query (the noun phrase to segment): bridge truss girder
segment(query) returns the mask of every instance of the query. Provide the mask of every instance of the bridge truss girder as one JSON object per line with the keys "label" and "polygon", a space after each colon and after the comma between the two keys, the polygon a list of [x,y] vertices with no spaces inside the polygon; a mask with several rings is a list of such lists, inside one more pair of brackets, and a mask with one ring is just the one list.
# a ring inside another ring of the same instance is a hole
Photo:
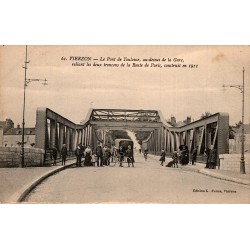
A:
{"label": "bridge truss girder", "polygon": [[[78,143],[92,146],[94,149],[99,141],[105,144],[106,132],[112,130],[151,131],[150,135],[142,144],[142,148],[148,148],[150,153],[157,155],[164,149],[168,154],[172,154],[182,144],[187,145],[190,152],[197,145],[200,159],[204,161],[205,159],[203,156],[204,148],[213,145],[217,150],[218,154],[229,153],[229,115],[226,113],[217,113],[206,118],[185,125],[181,127],[172,127],[165,122],[160,111],[150,110],[130,110],[90,109],[84,122],[80,124],[76,124],[47,108],[38,108],[36,116],[36,147],[47,150],[55,146],[60,150],[63,144],[66,144],[70,154],[72,155]],[[45,153],[45,160],[48,158]]]}
{"label": "bridge truss girder", "polygon": [[206,161],[204,154],[205,149],[212,147],[216,149],[217,153],[217,162],[219,166],[219,154],[229,153],[229,115],[226,113],[217,113],[204,119],[199,120],[185,125],[181,127],[169,127],[166,123],[159,129],[153,130],[147,139],[143,141],[143,149],[147,148],[149,152],[155,154],[159,154],[162,149],[166,150],[167,154],[171,155],[174,151],[178,151],[180,145],[187,145],[190,154],[194,148],[194,147],[198,146],[198,160],[202,161]]}
{"label": "bridge truss girder", "polygon": [[135,110],[115,109],[92,109],[88,120],[93,121],[108,121],[121,122],[119,121],[128,122],[156,122],[156,123],[160,121],[160,116],[157,110]]}

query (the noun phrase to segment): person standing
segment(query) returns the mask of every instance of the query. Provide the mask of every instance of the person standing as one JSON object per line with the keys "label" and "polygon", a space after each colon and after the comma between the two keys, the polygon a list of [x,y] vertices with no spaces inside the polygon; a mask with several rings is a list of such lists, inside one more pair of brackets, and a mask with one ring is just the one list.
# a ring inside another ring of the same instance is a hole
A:
{"label": "person standing", "polygon": [[163,166],[163,164],[165,161],[166,154],[164,149],[162,149],[160,159],[161,162],[160,165]]}
{"label": "person standing", "polygon": [[92,166],[96,166],[95,165],[97,159],[96,154],[92,154],[91,161]]}
{"label": "person standing", "polygon": [[124,147],[120,146],[118,152],[119,166],[119,167],[123,167],[122,164],[122,163],[124,159],[124,153],[123,148]]}
{"label": "person standing", "polygon": [[107,145],[104,145],[103,150],[103,165],[106,166],[108,165],[108,149]]}
{"label": "person standing", "polygon": [[176,150],[173,154],[172,158],[173,160],[173,167],[176,168],[174,167],[178,168],[178,153]]}
{"label": "person standing", "polygon": [[216,160],[217,158],[216,149],[212,148],[210,151],[209,169],[216,169]]}
{"label": "person standing", "polygon": [[84,154],[85,156],[84,165],[86,166],[90,166],[93,164],[91,163],[92,157],[92,151],[90,147],[90,146],[89,144],[85,150]]}
{"label": "person standing", "polygon": [[197,146],[193,149],[192,154],[192,165],[194,165],[196,161],[197,158],[198,146]]}
{"label": "person standing", "polygon": [[115,145],[112,145],[111,150],[111,162],[114,162],[114,160],[117,156],[117,149]]}
{"label": "person standing", "polygon": [[107,162],[107,166],[111,165],[110,164],[111,154],[111,150],[109,147],[106,152]]}
{"label": "person standing", "polygon": [[205,151],[205,155],[207,159],[206,160],[206,164],[205,168],[209,168],[210,162],[209,164],[210,158],[210,149],[207,147]]}
{"label": "person standing", "polygon": [[63,167],[65,165],[68,152],[67,149],[66,144],[63,144],[61,151],[62,163]]}
{"label": "person standing", "polygon": [[101,143],[98,143],[98,147],[97,145],[95,152],[96,150],[97,163],[97,167],[102,166],[103,166],[103,150],[101,145],[99,144]]}
{"label": "person standing", "polygon": [[76,159],[76,167],[81,167],[81,162],[83,154],[82,148],[80,143],[79,145],[78,143],[78,145],[75,151]]}
{"label": "person standing", "polygon": [[52,151],[54,163],[54,165],[56,165],[57,155],[57,148],[54,146],[53,145]]}
{"label": "person standing", "polygon": [[128,150],[127,148],[126,153],[128,166],[129,168],[131,163],[133,168],[134,166],[134,162],[133,151],[130,144],[129,146],[128,144]]}

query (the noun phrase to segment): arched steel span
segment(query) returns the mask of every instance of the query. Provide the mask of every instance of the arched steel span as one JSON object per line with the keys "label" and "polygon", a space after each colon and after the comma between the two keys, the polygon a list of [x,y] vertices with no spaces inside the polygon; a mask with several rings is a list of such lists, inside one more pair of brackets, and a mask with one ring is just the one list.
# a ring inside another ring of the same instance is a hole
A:
{"label": "arched steel span", "polygon": [[120,130],[149,131],[151,132],[148,138],[142,142],[142,147],[148,149],[150,153],[158,155],[163,148],[169,155],[177,150],[181,144],[187,145],[190,152],[196,146],[198,146],[198,159],[204,161],[205,159],[203,155],[206,147],[213,147],[217,149],[218,154],[229,153],[229,117],[228,113],[216,113],[206,118],[195,121],[180,127],[173,127],[167,123],[160,110],[138,110],[116,109],[89,109],[86,118],[80,124],[76,124],[70,121],[66,118],[47,108],[38,108],[36,115],[36,147],[47,150],[55,145],[59,150],[64,142],[67,145],[69,152],[73,152],[79,143],[96,147],[98,141],[105,144],[106,132],[109,130]]}

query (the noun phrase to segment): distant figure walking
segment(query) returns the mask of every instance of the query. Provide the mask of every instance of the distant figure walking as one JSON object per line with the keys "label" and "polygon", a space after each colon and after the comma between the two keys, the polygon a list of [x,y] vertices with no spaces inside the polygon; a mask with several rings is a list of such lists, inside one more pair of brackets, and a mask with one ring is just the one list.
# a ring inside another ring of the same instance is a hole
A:
{"label": "distant figure walking", "polygon": [[66,144],[63,144],[61,151],[62,163],[63,167],[65,165],[68,152],[67,149]]}
{"label": "distant figure walking", "polygon": [[160,159],[161,162],[160,165],[163,166],[163,164],[165,161],[166,154],[164,149],[162,149]]}
{"label": "distant figure walking", "polygon": [[145,161],[147,160],[148,150],[149,149],[145,149],[144,151],[144,155]]}

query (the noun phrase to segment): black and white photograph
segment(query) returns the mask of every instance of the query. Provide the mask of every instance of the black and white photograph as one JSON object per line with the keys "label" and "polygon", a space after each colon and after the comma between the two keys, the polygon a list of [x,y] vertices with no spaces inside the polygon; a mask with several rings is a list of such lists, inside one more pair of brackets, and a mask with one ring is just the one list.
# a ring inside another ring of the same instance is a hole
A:
{"label": "black and white photograph", "polygon": [[250,46],[221,46],[119,45],[85,45],[79,46],[53,45],[1,45],[0,50],[1,65],[0,76],[0,203],[77,204],[226,204],[250,203],[250,112],[249,108]]}

